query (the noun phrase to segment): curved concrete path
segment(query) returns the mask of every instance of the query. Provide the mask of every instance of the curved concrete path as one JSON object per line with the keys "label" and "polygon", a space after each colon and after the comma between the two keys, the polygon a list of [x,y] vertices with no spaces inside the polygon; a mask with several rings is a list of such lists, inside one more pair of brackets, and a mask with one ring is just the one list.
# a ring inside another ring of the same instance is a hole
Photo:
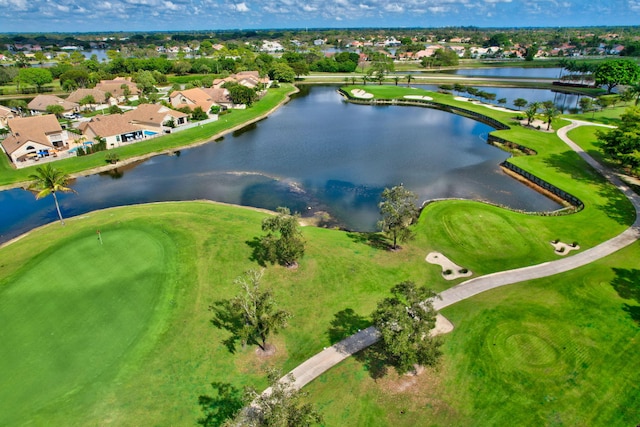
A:
{"label": "curved concrete path", "polygon": [[[571,125],[563,127],[557,131],[558,136],[591,165],[621,190],[629,199],[636,209],[636,219],[632,226],[619,235],[596,246],[572,256],[531,266],[494,273],[468,280],[440,293],[433,305],[438,310],[488,290],[502,286],[553,275],[575,269],[607,256],[631,244],[640,239],[640,197],[636,194],[612,172],[595,161],[576,144],[567,137],[567,132],[581,125],[600,126],[589,122],[571,120]],[[341,341],[310,358],[291,371],[295,379],[294,387],[301,388],[329,369],[355,353],[364,349],[378,341],[380,336],[375,327],[371,326]],[[263,393],[270,394],[270,388]],[[441,323],[447,319],[438,319]]]}

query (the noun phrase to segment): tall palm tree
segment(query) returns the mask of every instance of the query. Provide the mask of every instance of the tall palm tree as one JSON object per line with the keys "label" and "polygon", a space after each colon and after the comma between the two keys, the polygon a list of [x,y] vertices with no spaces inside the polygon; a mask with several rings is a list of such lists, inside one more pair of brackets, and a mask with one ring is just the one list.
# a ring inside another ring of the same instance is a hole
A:
{"label": "tall palm tree", "polygon": [[57,211],[61,224],[65,225],[57,199],[56,192],[75,192],[72,189],[66,186],[70,176],[48,164],[46,164],[36,169],[37,173],[30,175],[30,179],[35,180],[29,187],[30,190],[36,191],[36,200],[45,197],[50,194],[52,194],[54,199]]}
{"label": "tall palm tree", "polygon": [[411,83],[412,78],[413,80],[413,75],[409,74],[405,77],[407,80],[407,86],[409,87]]}

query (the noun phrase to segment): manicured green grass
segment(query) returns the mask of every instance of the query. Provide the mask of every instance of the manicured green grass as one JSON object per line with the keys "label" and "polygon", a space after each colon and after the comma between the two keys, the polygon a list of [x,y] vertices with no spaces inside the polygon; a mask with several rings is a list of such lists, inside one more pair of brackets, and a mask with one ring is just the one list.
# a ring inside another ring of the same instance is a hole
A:
{"label": "manicured green grass", "polygon": [[[3,341],[16,343],[13,356],[0,358],[0,368],[16,385],[10,395],[30,396],[19,406],[10,398],[2,412],[7,419],[19,418],[35,424],[72,425],[111,423],[119,425],[191,425],[199,416],[198,395],[213,394],[208,384],[213,381],[265,387],[264,368],[272,365],[287,371],[345,335],[331,330],[339,312],[354,310],[351,318],[342,317],[338,324],[347,330],[366,325],[372,309],[394,284],[409,279],[440,291],[460,281],[444,281],[439,267],[424,262],[425,255],[432,250],[444,251],[452,260],[478,273],[529,262],[557,258],[548,242],[555,222],[564,218],[530,217],[473,202],[446,202],[429,205],[422,214],[415,242],[403,244],[403,251],[390,252],[375,248],[359,235],[311,227],[303,228],[308,250],[297,271],[269,265],[262,282],[272,288],[280,305],[293,313],[289,328],[270,341],[279,348],[274,358],[258,358],[252,348],[237,348],[233,355],[222,343],[230,334],[209,324],[213,314],[207,309],[212,302],[237,294],[231,281],[249,268],[259,268],[252,258],[251,241],[261,234],[260,223],[265,214],[247,209],[200,202],[155,204],[111,209],[69,219],[65,227],[53,223],[0,250],[0,297],[4,324],[13,325],[3,331]],[[335,369],[338,384],[324,377],[311,385],[312,398],[321,403],[330,425],[341,425],[340,418],[354,420],[350,425],[385,425],[431,419],[440,424],[470,420],[469,395],[451,397],[443,413],[440,396],[429,405],[416,407],[406,396],[381,394],[358,361],[350,361]],[[520,311],[538,316],[557,304],[536,288],[522,286],[521,293],[511,297]],[[465,369],[461,373],[449,358],[460,357],[467,347],[446,342],[443,376],[427,375],[449,394],[447,381],[472,381]],[[550,357],[539,339],[522,336],[522,345],[537,346],[540,360]],[[486,307],[502,299],[500,290],[478,298]],[[584,317],[597,310],[592,300],[588,300]],[[400,406],[413,416],[400,417],[395,408]],[[105,245],[99,245],[95,231],[100,228]],[[458,324],[457,311],[444,311]],[[583,279],[579,276],[565,282],[569,287]],[[379,382],[393,388],[393,376]],[[65,361],[63,368],[53,365],[56,359]],[[482,312],[467,322],[480,322]],[[510,381],[496,374],[492,381]],[[67,379],[64,372],[74,372],[78,375]],[[33,337],[44,337],[43,343],[34,342]],[[528,302],[540,308],[529,311]],[[486,227],[477,227],[481,220],[487,221]],[[586,391],[600,385],[588,383]],[[20,354],[31,354],[24,363]],[[11,373],[27,371],[17,378]]]}
{"label": "manicured green grass", "polygon": [[[184,131],[147,140],[134,144],[109,150],[118,154],[122,160],[151,153],[158,153],[168,150],[175,149],[199,142],[211,140],[213,136],[224,132],[262,116],[274,108],[288,96],[293,90],[293,86],[284,84],[279,88],[270,89],[264,97],[250,108],[243,110],[233,110],[231,114],[222,115],[218,121]],[[68,173],[74,173],[106,165],[104,151],[91,155],[66,159],[55,162],[56,167]],[[6,156],[0,156],[0,186],[26,181],[31,174],[35,173],[35,166],[17,170],[12,168]]]}
{"label": "manicured green grass", "polygon": [[391,376],[374,381],[360,361],[350,359],[309,385],[307,390],[322,409],[327,425],[407,426],[423,425],[446,426],[485,425],[566,425],[621,426],[635,425],[640,417],[640,373],[637,369],[640,358],[640,271],[637,264],[640,246],[636,244],[592,265],[559,276],[513,285],[484,293],[442,311],[457,328],[445,338],[443,362],[434,370],[428,370],[416,378]]}
{"label": "manicured green grass", "polygon": [[620,125],[620,117],[630,105],[622,105],[615,107],[610,107],[599,111],[589,112],[581,114],[568,114],[563,117],[604,124],[615,126]]}
{"label": "manicured green grass", "polygon": [[[19,418],[36,424],[61,425],[85,425],[87,417],[99,424],[108,420],[118,425],[192,424],[200,414],[197,399],[200,394],[212,393],[208,385],[212,381],[229,382],[239,387],[250,384],[258,388],[265,387],[264,367],[273,364],[287,371],[339,338],[327,332],[336,313],[350,308],[367,319],[375,304],[396,283],[408,279],[443,289],[450,285],[441,278],[439,268],[424,262],[425,248],[409,246],[401,252],[391,253],[374,248],[358,236],[339,231],[305,227],[303,231],[307,242],[307,254],[296,271],[269,266],[263,282],[273,288],[279,304],[293,313],[289,329],[273,340],[279,350],[273,359],[257,359],[252,348],[238,348],[234,355],[221,343],[229,334],[210,325],[209,304],[236,294],[232,279],[258,264],[251,260],[253,238],[262,234],[260,224],[265,214],[246,209],[203,203],[167,203],[112,209],[69,219],[66,226],[49,225],[0,250],[0,279],[3,320],[20,327],[2,332],[16,343],[25,342],[24,347],[17,347],[11,359],[2,357],[2,373],[27,370],[27,378],[10,376],[21,396],[31,395],[27,402],[17,406],[10,399],[1,411],[7,419]],[[17,363],[29,348],[31,340],[55,328],[55,334],[39,345],[49,348],[24,369]],[[67,360],[65,368],[50,374],[54,358]],[[51,291],[34,298],[34,284]],[[77,372],[80,377],[59,381],[66,372]],[[56,347],[57,339],[73,339],[68,346]],[[104,245],[100,246],[94,230],[101,229]],[[107,259],[102,251],[117,254],[116,259]],[[64,357],[76,348],[77,356]]]}
{"label": "manicured green grass", "polygon": [[56,410],[59,404],[78,392],[80,400],[84,397],[80,391],[95,383],[112,380],[125,360],[134,354],[132,350],[149,340],[164,319],[157,315],[168,308],[168,301],[161,297],[171,291],[173,277],[169,276],[176,267],[175,249],[169,239],[158,230],[148,230],[139,227],[112,229],[104,235],[105,245],[100,245],[94,232],[89,230],[50,246],[26,263],[1,285],[0,320],[3,326],[0,337],[3,344],[0,350],[0,375],[3,379],[3,386],[0,390],[0,425],[13,425],[39,411]]}

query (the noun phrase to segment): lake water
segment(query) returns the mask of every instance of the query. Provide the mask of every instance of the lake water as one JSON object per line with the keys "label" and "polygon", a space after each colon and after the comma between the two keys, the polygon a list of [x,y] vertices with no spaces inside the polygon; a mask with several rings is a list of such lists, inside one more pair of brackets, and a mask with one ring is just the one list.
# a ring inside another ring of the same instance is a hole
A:
{"label": "lake water", "polygon": [[559,78],[560,74],[563,69],[559,67],[545,68],[504,67],[497,67],[495,68],[484,68],[462,69],[447,71],[443,71],[443,73],[468,76],[485,77],[527,78],[536,78],[555,79]]}
{"label": "lake water", "polygon": [[[106,207],[158,201],[206,199],[271,209],[286,206],[307,216],[322,211],[330,214],[335,224],[352,230],[373,231],[379,216],[377,206],[382,189],[401,183],[419,195],[420,200],[449,197],[485,200],[528,211],[556,210],[559,205],[504,174],[498,165],[510,155],[485,143],[491,127],[467,118],[427,108],[393,106],[377,107],[348,104],[337,94],[335,86],[305,87],[302,93],[266,119],[219,141],[180,151],[180,155],[158,156],[115,173],[78,178],[71,186],[78,194],[60,194],[61,209],[67,217]],[[0,241],[6,241],[32,228],[56,220],[55,208],[51,197],[36,201],[30,192],[16,189],[0,192]]]}
{"label": "lake water", "polygon": [[[538,102],[553,101],[559,110],[563,112],[567,112],[573,108],[579,108],[579,100],[583,95],[562,92],[545,89],[518,88],[502,87],[492,87],[465,85],[466,86],[471,86],[483,91],[496,94],[496,99],[492,101],[481,99],[481,101],[498,105],[497,99],[505,98],[507,102],[504,106],[514,109],[513,101],[518,98],[526,99],[529,103]],[[426,90],[439,91],[438,85],[421,85],[412,83],[412,86],[422,88]],[[460,96],[471,97],[465,93],[461,93]]]}

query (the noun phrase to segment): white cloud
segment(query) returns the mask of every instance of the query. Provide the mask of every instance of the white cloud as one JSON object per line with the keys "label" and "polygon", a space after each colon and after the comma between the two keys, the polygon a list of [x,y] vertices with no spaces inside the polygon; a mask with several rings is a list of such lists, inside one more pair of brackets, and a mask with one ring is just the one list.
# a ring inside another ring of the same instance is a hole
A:
{"label": "white cloud", "polygon": [[24,11],[28,9],[28,4],[27,0],[0,0],[0,7],[4,8],[17,10],[20,11]]}
{"label": "white cloud", "polygon": [[175,11],[180,10],[180,7],[172,2],[170,1],[164,1],[163,4],[164,8],[168,10],[172,10]]}
{"label": "white cloud", "polygon": [[434,14],[443,13],[447,13],[450,9],[446,7],[442,6],[433,6],[428,8],[429,12],[433,13]]}
{"label": "white cloud", "polygon": [[250,9],[249,8],[245,2],[244,2],[234,5],[234,9],[237,11],[242,13],[249,12]]}
{"label": "white cloud", "polygon": [[384,10],[387,12],[397,13],[401,13],[404,12],[404,8],[400,5],[396,3],[392,3],[384,6]]}

